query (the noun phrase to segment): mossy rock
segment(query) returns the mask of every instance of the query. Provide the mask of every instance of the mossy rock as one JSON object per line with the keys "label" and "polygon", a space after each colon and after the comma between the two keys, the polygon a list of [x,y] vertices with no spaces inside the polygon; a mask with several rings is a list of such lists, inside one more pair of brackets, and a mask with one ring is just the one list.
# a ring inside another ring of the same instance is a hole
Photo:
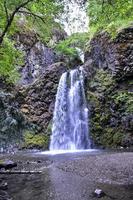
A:
{"label": "mossy rock", "polygon": [[113,145],[113,141],[114,129],[109,127],[110,128],[106,128],[104,131],[104,134],[101,136],[100,141],[101,144],[106,147],[112,147]]}
{"label": "mossy rock", "polygon": [[94,90],[98,92],[99,93],[103,93],[105,92],[115,84],[115,82],[113,78],[110,73],[109,73],[106,71],[102,69],[98,70],[97,70],[94,78],[92,78],[94,79],[90,81],[89,86],[91,90]]}
{"label": "mossy rock", "polygon": [[121,146],[122,145],[123,137],[124,139],[124,134],[120,132],[116,132],[113,136],[113,145],[117,147],[117,146]]}
{"label": "mossy rock", "polygon": [[49,137],[51,135],[52,131],[52,122],[49,122],[49,123],[46,130],[46,133]]}
{"label": "mossy rock", "polygon": [[117,91],[117,93],[115,93],[112,97],[112,98],[115,103],[115,104],[119,106],[119,109],[122,105],[124,111],[127,113],[133,113],[133,93],[125,90],[120,90],[122,91]]}
{"label": "mossy rock", "polygon": [[49,141],[49,136],[42,134],[34,134],[33,132],[27,131],[26,131],[24,135],[24,142],[23,147],[25,148],[34,149],[32,148],[43,149],[48,149]]}
{"label": "mossy rock", "polygon": [[99,98],[98,94],[94,92],[88,91],[87,95],[87,99],[89,102],[89,103],[93,105],[97,108],[101,107],[100,106]]}

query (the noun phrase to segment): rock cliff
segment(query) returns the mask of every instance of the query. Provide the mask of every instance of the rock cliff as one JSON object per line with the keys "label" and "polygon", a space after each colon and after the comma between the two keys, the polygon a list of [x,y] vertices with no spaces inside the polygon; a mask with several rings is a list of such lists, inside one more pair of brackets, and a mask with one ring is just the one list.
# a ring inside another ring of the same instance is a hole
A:
{"label": "rock cliff", "polygon": [[133,146],[133,27],[128,27],[128,28],[121,30],[118,34],[115,39],[111,39],[108,33],[103,32],[97,35],[91,40],[87,50],[85,54],[85,61],[84,68],[86,69],[88,80],[87,91],[88,103],[90,106],[90,133],[95,143],[95,144],[104,146],[105,147],[129,147]]}
{"label": "rock cliff", "polygon": [[[104,32],[100,33],[93,38],[90,42],[85,53],[85,61],[84,68],[86,72],[87,81],[86,84],[87,97],[90,113],[90,133],[95,145],[106,147],[133,147],[133,79],[133,27],[129,27],[119,32],[115,39],[111,39],[110,35]],[[19,82],[16,86],[11,85],[6,86],[3,79],[0,82],[1,89],[0,98],[0,109],[2,114],[0,117],[0,126],[1,130],[0,135],[1,142],[0,146],[5,145],[7,140],[8,142],[11,137],[15,142],[19,137],[21,140],[21,146],[28,148],[48,148],[49,138],[51,131],[51,125],[56,93],[59,80],[62,73],[67,70],[70,64],[75,67],[82,63],[77,59],[70,63],[68,58],[67,58],[62,55],[57,55],[54,50],[48,47],[40,41],[38,39],[36,33],[30,33],[17,34],[14,38],[17,42],[16,47],[20,49],[24,52],[25,60],[25,65],[20,69],[21,78]]]}

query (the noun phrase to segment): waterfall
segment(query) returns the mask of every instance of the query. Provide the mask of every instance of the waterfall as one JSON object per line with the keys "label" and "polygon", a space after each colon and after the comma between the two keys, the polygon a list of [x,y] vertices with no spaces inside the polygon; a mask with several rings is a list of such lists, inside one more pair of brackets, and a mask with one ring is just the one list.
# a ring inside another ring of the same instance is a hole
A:
{"label": "waterfall", "polygon": [[83,71],[80,67],[80,69],[75,69],[68,72],[63,73],[60,79],[57,92],[55,106],[53,120],[52,133],[50,146],[50,150],[70,150],[85,149],[90,148],[90,141],[88,137],[89,133],[88,126],[88,111],[86,103],[84,88],[84,76]]}

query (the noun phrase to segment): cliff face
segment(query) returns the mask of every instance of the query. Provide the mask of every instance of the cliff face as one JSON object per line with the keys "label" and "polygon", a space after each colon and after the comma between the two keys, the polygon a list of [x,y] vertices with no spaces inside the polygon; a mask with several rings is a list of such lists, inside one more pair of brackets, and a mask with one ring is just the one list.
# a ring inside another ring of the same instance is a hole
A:
{"label": "cliff face", "polygon": [[[20,69],[20,75],[21,77],[18,83],[14,85],[5,84],[4,79],[0,79],[0,110],[2,114],[0,118],[0,147],[7,148],[11,150],[16,147],[22,146],[27,147],[48,148],[49,136],[51,129],[51,121],[54,107],[55,97],[60,76],[67,68],[65,62],[69,62],[69,59],[64,57],[63,55],[58,55],[53,49],[46,46],[47,45],[40,41],[38,37],[34,31],[27,32],[23,30],[19,32],[13,37],[16,42],[16,47],[23,52],[24,56],[24,65]],[[62,37],[54,38],[59,40],[65,37],[65,33],[60,33]],[[53,32],[53,37],[55,34]]]}
{"label": "cliff face", "polygon": [[95,144],[101,145],[105,147],[116,147],[118,146],[129,147],[133,146],[133,78],[133,26],[120,31],[115,39],[111,39],[107,33],[103,33],[99,34],[92,39],[88,47],[88,50],[85,54],[85,58],[86,62],[84,66],[88,75],[87,96],[90,107],[90,134],[94,140]]}
{"label": "cliff face", "polygon": [[17,48],[23,52],[24,56],[24,64],[20,69],[20,73],[21,77],[19,81],[19,85],[27,85],[33,83],[48,67],[54,63],[58,62],[60,59],[58,55],[56,54],[52,48],[47,47],[47,45],[40,41],[38,36],[35,31],[32,30],[26,31],[23,30],[22,32],[18,32],[14,37],[15,42],[16,40],[16,48]]}
{"label": "cliff face", "polygon": [[91,40],[89,48],[91,49],[85,53],[85,59],[87,60],[91,58],[93,61],[95,68],[98,68],[106,70],[113,76],[119,78],[132,76],[133,72],[133,27],[128,27],[130,28],[124,29],[118,33],[117,37],[113,40],[112,41],[108,33],[103,32],[99,34]]}
{"label": "cliff face", "polygon": [[[49,138],[51,131],[51,125],[57,88],[60,77],[63,72],[67,70],[67,66],[70,64],[69,59],[62,55],[58,55],[50,48],[49,48],[39,41],[35,33],[22,33],[15,36],[15,40],[17,41],[17,48],[21,49],[24,53],[25,59],[25,65],[20,69],[21,77],[19,83],[15,86],[10,85],[5,85],[3,80],[0,81],[0,86],[2,91],[0,91],[0,109],[2,114],[0,117],[0,147],[7,142],[14,145],[19,138],[23,142],[22,146],[29,148],[35,147],[40,148],[48,148]],[[103,33],[99,34],[92,39],[85,54],[85,60],[84,69],[86,70],[87,78],[87,97],[90,113],[90,134],[96,145],[100,145],[106,147],[117,147],[121,146],[125,147],[129,147],[133,146],[133,82],[133,27],[129,27],[129,28],[122,30],[115,39],[111,39],[107,33]],[[78,59],[71,62],[71,66],[78,66],[80,63]]]}
{"label": "cliff face", "polygon": [[66,63],[59,62],[49,66],[49,68],[45,70],[45,72],[41,74],[37,80],[32,84],[27,87],[23,87],[16,95],[17,95],[17,101],[19,105],[21,111],[30,122],[38,126],[39,127],[39,131],[43,131],[45,133],[50,122],[52,118],[55,100],[55,96],[57,91],[58,84],[60,77],[62,74],[67,68],[65,64]]}

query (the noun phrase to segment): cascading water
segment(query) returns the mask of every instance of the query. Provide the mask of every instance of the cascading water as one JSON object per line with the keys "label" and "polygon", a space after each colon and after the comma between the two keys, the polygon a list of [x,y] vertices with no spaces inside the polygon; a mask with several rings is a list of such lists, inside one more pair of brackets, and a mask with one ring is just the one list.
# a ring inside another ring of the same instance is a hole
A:
{"label": "cascading water", "polygon": [[72,150],[85,149],[90,148],[90,141],[88,137],[89,132],[88,127],[88,110],[86,104],[85,94],[84,89],[84,79],[83,70],[81,69],[75,69],[68,72],[63,73],[60,79],[60,80],[56,97],[56,101],[55,106],[53,121],[52,133],[50,146],[50,150]]}

